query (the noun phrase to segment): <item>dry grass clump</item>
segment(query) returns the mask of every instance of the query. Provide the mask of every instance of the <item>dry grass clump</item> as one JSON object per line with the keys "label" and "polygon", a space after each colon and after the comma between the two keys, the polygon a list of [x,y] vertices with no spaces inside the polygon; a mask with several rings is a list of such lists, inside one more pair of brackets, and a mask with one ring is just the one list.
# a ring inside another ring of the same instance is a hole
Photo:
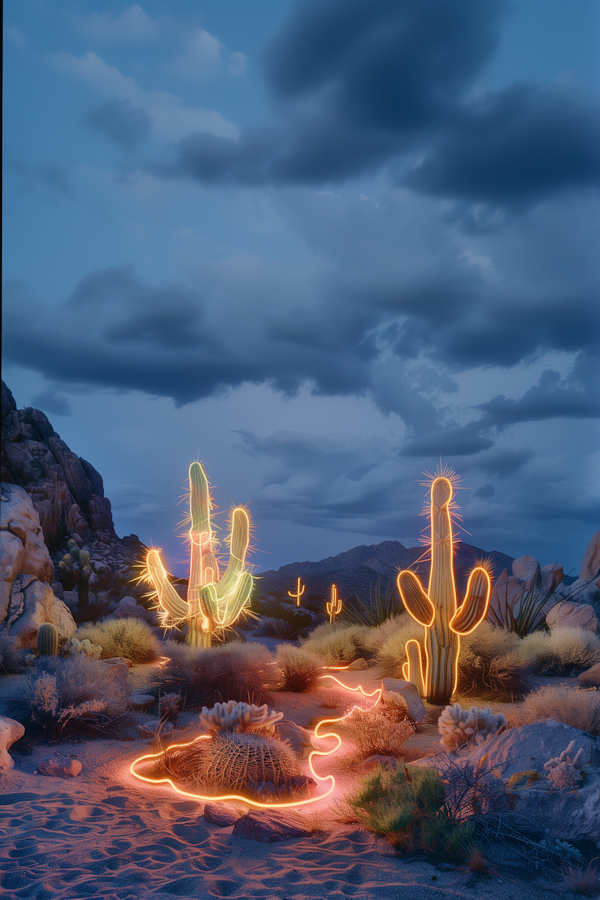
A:
{"label": "dry grass clump", "polygon": [[43,732],[48,738],[57,738],[73,732],[115,733],[127,717],[128,690],[124,681],[117,677],[112,668],[84,655],[78,655],[70,658],[47,658],[37,664],[27,677],[27,686],[23,696],[17,702],[13,710],[30,728]]}
{"label": "dry grass clump", "polygon": [[415,725],[406,717],[399,720],[396,716],[381,709],[363,709],[357,706],[345,719],[343,724],[344,730],[356,745],[359,756],[363,758],[376,754],[396,756],[402,755],[404,742],[415,733]]}
{"label": "dry grass clump", "polygon": [[413,618],[406,614],[397,617],[376,630],[383,639],[375,658],[376,663],[380,668],[384,677],[402,678],[402,666],[406,659],[405,644],[412,639],[422,642],[424,630]]}
{"label": "dry grass clump", "polygon": [[519,651],[525,659],[530,660],[536,672],[548,675],[567,674],[571,672],[588,668],[600,662],[600,638],[586,630],[577,628],[557,628],[549,633],[540,631],[529,634],[522,640]]}
{"label": "dry grass clump", "polygon": [[300,692],[310,691],[317,683],[323,673],[323,665],[321,659],[315,654],[303,647],[299,648],[289,644],[277,646],[277,662],[281,676],[280,689],[285,691]]}
{"label": "dry grass clump", "polygon": [[458,693],[490,696],[504,700],[520,699],[529,688],[528,675],[531,670],[531,664],[520,651],[522,640],[518,635],[484,621],[476,630],[461,638],[461,650],[458,669],[459,673]]}
{"label": "dry grass clump", "polygon": [[160,654],[160,642],[146,623],[136,618],[126,618],[111,620],[80,628],[76,633],[77,639],[81,641],[86,639],[95,645],[100,645],[102,649],[101,658],[106,659],[121,657],[128,659],[137,664],[147,663],[156,660]]}
{"label": "dry grass clump", "polygon": [[161,692],[178,692],[182,699],[182,709],[193,710],[232,700],[262,705],[270,700],[269,689],[273,687],[276,676],[275,660],[265,647],[256,643],[232,643],[209,649],[199,649],[167,642],[164,652],[170,659],[158,670],[154,680],[154,690]]}
{"label": "dry grass clump", "polygon": [[540,688],[527,696],[521,707],[507,711],[508,726],[514,727],[544,719],[555,719],[580,730],[585,731],[593,735],[600,735],[600,692],[593,690],[585,690],[549,685]]}
{"label": "dry grass clump", "polygon": [[335,665],[349,662],[360,656],[364,649],[361,637],[365,629],[360,626],[346,626],[336,623],[324,623],[313,630],[306,639],[301,639],[303,648],[318,656],[325,665]]}
{"label": "dry grass clump", "polygon": [[318,691],[318,700],[320,708],[329,709],[346,709],[355,700],[341,690],[332,688],[327,688]]}

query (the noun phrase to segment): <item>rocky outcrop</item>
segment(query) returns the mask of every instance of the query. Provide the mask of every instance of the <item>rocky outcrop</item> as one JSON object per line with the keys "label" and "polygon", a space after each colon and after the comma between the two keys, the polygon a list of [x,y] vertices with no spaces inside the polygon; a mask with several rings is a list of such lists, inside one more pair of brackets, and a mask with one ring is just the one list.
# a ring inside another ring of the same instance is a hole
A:
{"label": "rocky outcrop", "polygon": [[14,762],[8,751],[11,745],[21,738],[24,735],[25,729],[23,725],[14,719],[0,715],[0,773],[6,772],[14,767]]}
{"label": "rocky outcrop", "polygon": [[17,575],[12,585],[6,615],[1,623],[17,641],[17,647],[34,649],[36,645],[38,628],[45,623],[51,623],[56,627],[60,641],[69,639],[76,632],[76,625],[71,613],[65,604],[53,592],[51,587],[30,575]]}
{"label": "rocky outcrop", "polygon": [[598,629],[598,619],[593,608],[590,604],[582,603],[574,603],[566,601],[561,601],[554,606],[546,615],[546,623],[552,632],[557,628],[577,628],[596,633]]}
{"label": "rocky outcrop", "polygon": [[[92,574],[89,588],[94,591],[111,590],[120,591],[121,595],[138,593],[131,580],[138,574],[133,568],[144,556],[146,549],[135,534],[121,539],[115,533],[110,502],[104,495],[103,480],[91,463],[73,453],[52,427],[44,413],[32,408],[19,410],[9,389],[2,381],[2,444],[1,461],[3,482],[21,487],[29,496],[38,516],[44,542],[50,553],[56,577],[45,575],[47,582],[59,581],[58,562],[63,557],[70,537],[90,552]],[[64,573],[60,573],[60,579],[67,590],[74,588]]]}

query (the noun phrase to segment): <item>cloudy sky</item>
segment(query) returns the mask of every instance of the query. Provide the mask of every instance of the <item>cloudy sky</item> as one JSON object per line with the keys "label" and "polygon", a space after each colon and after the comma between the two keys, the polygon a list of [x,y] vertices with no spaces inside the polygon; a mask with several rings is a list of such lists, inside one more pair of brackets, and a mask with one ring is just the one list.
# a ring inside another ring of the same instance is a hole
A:
{"label": "cloudy sky", "polygon": [[119,0],[7,0],[4,4],[4,376],[19,406],[42,408],[63,439],[102,473],[118,531],[162,547],[171,570],[184,572],[185,553],[177,536],[188,463],[197,458],[205,464],[223,527],[230,504],[248,504],[255,523],[253,563],[260,570],[394,538],[414,547],[424,526],[422,473],[447,463],[463,478],[459,500],[469,543],[578,570],[585,545],[600,525],[598,186],[600,173],[598,0],[152,0],[133,5]]}

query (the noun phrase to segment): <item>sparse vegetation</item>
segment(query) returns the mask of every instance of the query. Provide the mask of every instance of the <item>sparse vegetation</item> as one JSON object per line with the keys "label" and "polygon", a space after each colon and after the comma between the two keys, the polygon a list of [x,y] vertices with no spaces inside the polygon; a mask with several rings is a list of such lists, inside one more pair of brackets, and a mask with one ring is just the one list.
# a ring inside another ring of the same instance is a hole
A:
{"label": "sparse vegetation", "polygon": [[522,640],[519,653],[529,660],[537,673],[548,675],[566,674],[591,667],[600,661],[600,639],[589,631],[577,628],[556,628],[550,633],[539,631],[528,635]]}
{"label": "sparse vegetation", "polygon": [[356,745],[359,756],[364,758],[374,754],[397,756],[402,755],[404,742],[415,733],[415,726],[409,719],[404,717],[400,719],[392,713],[379,709],[372,710],[356,707],[343,722],[344,730]]}
{"label": "sparse vegetation", "polygon": [[81,628],[76,632],[76,636],[79,641],[89,640],[91,644],[102,646],[101,658],[106,659],[120,657],[128,659],[135,664],[147,663],[156,660],[160,654],[160,642],[146,623],[138,619],[132,618],[110,620]]}
{"label": "sparse vegetation", "polygon": [[312,653],[304,647],[299,648],[288,644],[289,645],[277,645],[277,661],[281,677],[280,689],[285,691],[300,692],[310,691],[316,684],[323,673],[323,666],[319,657]]}
{"label": "sparse vegetation", "polygon": [[522,640],[518,635],[484,621],[477,629],[461,639],[461,650],[458,666],[458,693],[480,695],[505,700],[521,699],[529,688],[528,676],[532,668],[532,664],[521,651]]}
{"label": "sparse vegetation", "polygon": [[356,625],[377,626],[394,616],[402,609],[402,603],[394,579],[389,578],[384,594],[381,589],[381,579],[377,578],[375,585],[371,584],[369,590],[369,596],[368,600],[360,598],[355,591],[354,598],[345,601],[339,618],[347,624]]}
{"label": "sparse vegetation", "polygon": [[566,687],[548,685],[540,688],[527,696],[521,706],[507,710],[508,726],[514,727],[544,719],[556,719],[593,735],[600,735],[600,692],[593,690],[579,690]]}

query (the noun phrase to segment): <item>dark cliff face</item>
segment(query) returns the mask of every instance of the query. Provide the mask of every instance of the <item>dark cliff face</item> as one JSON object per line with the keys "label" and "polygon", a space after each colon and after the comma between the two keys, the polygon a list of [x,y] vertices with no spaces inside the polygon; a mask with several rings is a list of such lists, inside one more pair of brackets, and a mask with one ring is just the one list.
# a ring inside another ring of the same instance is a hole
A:
{"label": "dark cliff face", "polygon": [[124,576],[145,549],[134,534],[121,540],[115,533],[110,502],[104,495],[103,479],[92,464],[74,454],[55,431],[44,413],[31,407],[19,411],[8,387],[2,381],[2,436],[1,467],[2,481],[22,486],[28,493],[39,516],[45,542],[56,563],[65,551],[69,538],[74,537],[89,548],[92,561],[92,567],[101,580],[108,581],[120,570]]}

